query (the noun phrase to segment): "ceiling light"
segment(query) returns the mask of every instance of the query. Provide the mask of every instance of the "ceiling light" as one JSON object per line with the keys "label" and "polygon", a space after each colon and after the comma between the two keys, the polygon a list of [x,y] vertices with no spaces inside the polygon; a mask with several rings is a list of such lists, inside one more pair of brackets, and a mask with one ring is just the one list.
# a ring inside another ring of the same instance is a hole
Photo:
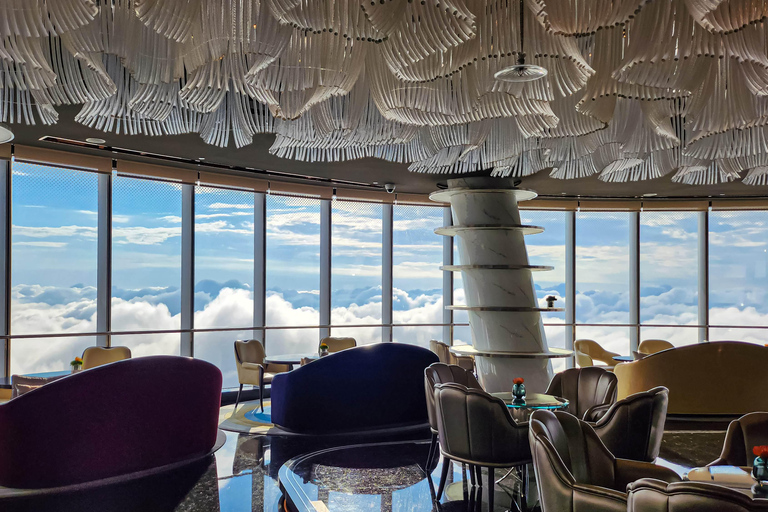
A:
{"label": "ceiling light", "polygon": [[641,196],[645,197],[654,197],[658,195],[657,193],[646,193]]}
{"label": "ceiling light", "polygon": [[94,144],[104,144],[107,142],[103,139],[90,137],[85,139],[86,142]]}
{"label": "ceiling light", "polygon": [[524,37],[524,18],[525,8],[523,0],[520,0],[519,10],[520,18],[519,23],[520,43],[517,64],[503,69],[493,74],[496,80],[508,82],[519,83],[535,81],[547,76],[548,72],[545,68],[537,65],[531,65],[525,64]]}
{"label": "ceiling light", "polygon": [[205,157],[198,157],[198,160],[203,161],[205,160]]}
{"label": "ceiling light", "polygon": [[14,138],[14,134],[6,125],[0,124],[0,143],[6,143],[11,142]]}

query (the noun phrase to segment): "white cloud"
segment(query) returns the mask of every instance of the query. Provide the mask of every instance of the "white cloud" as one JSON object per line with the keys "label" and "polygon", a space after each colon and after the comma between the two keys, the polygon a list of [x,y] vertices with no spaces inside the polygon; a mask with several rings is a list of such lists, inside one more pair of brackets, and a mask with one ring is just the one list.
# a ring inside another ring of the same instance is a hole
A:
{"label": "white cloud", "polygon": [[213,203],[208,206],[211,209],[252,209],[254,208],[253,204],[242,204],[222,203]]}
{"label": "white cloud", "polygon": [[160,220],[172,223],[181,223],[182,219],[180,216],[170,215],[162,217],[161,216]]}
{"label": "white cloud", "polygon": [[41,241],[39,242],[14,242],[13,245],[16,246],[31,246],[38,247],[59,248],[69,245],[65,242],[45,242]]}
{"label": "white cloud", "polygon": [[96,227],[81,226],[73,225],[54,227],[30,226],[23,226],[13,225],[13,235],[34,238],[63,237],[73,237],[78,236],[88,238],[97,238],[98,230]]}
{"label": "white cloud", "polygon": [[170,238],[181,236],[181,227],[147,227],[138,226],[134,227],[121,227],[113,229],[113,243],[124,244],[151,245],[157,245],[166,241]]}

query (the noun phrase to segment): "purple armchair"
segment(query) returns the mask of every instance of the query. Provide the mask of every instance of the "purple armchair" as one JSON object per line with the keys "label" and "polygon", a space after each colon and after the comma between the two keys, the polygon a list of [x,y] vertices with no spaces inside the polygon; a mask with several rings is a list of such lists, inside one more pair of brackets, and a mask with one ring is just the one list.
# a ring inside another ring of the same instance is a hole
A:
{"label": "purple armchair", "polygon": [[15,488],[36,489],[77,484],[152,469],[201,457],[210,453],[217,440],[222,378],[219,369],[205,361],[173,356],[152,356],[120,361],[74,374],[29,392],[0,406],[0,485]]}

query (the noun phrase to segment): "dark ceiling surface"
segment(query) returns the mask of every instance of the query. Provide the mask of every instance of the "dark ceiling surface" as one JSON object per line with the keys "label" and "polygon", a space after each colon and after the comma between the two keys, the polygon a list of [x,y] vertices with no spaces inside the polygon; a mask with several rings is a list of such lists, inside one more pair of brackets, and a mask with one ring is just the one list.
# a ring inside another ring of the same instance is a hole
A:
{"label": "dark ceiling surface", "polygon": [[[383,183],[395,183],[397,192],[410,193],[428,193],[437,189],[437,184],[457,175],[414,173],[408,171],[407,164],[398,164],[372,158],[342,162],[326,162],[312,163],[280,158],[268,153],[274,138],[271,134],[256,135],[251,145],[236,150],[232,140],[228,149],[205,144],[198,134],[168,136],[118,135],[89,128],[73,121],[81,106],[57,107],[60,114],[59,124],[48,126],[9,125],[15,135],[14,143],[93,154],[102,154],[110,149],[100,151],[70,147],[39,140],[46,136],[82,141],[89,137],[105,139],[107,147],[119,148],[192,160],[204,158],[206,162],[226,167],[220,172],[251,172],[270,179],[281,180],[287,177],[262,173],[273,171],[317,178],[359,183],[366,188],[383,188]],[[656,194],[660,197],[702,198],[711,197],[768,197],[768,186],[750,186],[737,182],[706,186],[672,183],[671,178],[675,173],[653,180],[623,183],[607,183],[599,180],[596,175],[586,178],[571,180],[551,179],[546,170],[522,179],[521,187],[535,190],[540,196],[622,198],[641,197],[645,194]],[[196,164],[176,163],[184,167],[199,168]],[[141,160],[145,158],[120,155],[120,158]],[[217,171],[201,163],[200,169]],[[488,175],[488,171],[474,175]],[[346,182],[335,186],[349,186]],[[167,162],[155,161],[160,165]]]}

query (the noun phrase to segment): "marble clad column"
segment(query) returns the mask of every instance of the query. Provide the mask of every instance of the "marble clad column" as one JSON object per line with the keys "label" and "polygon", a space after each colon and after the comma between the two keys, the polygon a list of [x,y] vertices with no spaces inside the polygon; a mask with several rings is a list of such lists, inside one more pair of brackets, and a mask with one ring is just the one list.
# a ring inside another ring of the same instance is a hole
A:
{"label": "marble clad column", "polygon": [[552,376],[552,369],[548,358],[527,356],[523,353],[540,354],[549,353],[540,312],[560,309],[539,308],[531,272],[552,269],[551,267],[529,265],[524,236],[542,232],[544,228],[522,225],[517,202],[537,197],[535,192],[513,188],[512,179],[484,178],[449,179],[447,190],[435,192],[430,197],[435,201],[450,202],[454,226],[437,229],[436,233],[456,238],[461,264],[444,268],[451,271],[461,271],[467,306],[446,306],[451,309],[468,311],[473,346],[479,350],[493,352],[494,356],[475,356],[476,366],[481,384],[490,392],[511,390],[514,377],[524,377],[528,392],[544,392]]}

